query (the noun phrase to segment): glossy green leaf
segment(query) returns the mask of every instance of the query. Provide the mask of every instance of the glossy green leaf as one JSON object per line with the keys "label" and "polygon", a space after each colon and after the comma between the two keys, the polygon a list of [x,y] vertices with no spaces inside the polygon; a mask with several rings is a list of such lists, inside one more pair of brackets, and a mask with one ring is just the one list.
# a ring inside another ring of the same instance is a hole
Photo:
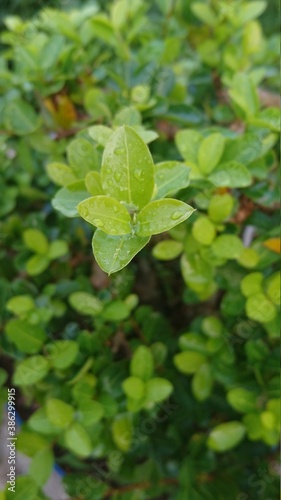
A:
{"label": "glossy green leaf", "polygon": [[258,127],[271,129],[270,130],[273,132],[280,132],[280,110],[277,109],[279,108],[267,108],[253,117],[249,119],[249,123]]}
{"label": "glossy green leaf", "polygon": [[180,242],[172,240],[165,240],[160,242],[155,245],[152,251],[153,256],[159,260],[168,261],[168,260],[172,260],[176,258],[182,253],[183,249],[183,244]]}
{"label": "glossy green leaf", "polygon": [[265,286],[266,294],[275,305],[278,306],[280,305],[280,272],[277,272],[266,279]]}
{"label": "glossy green leaf", "polygon": [[169,195],[173,194],[189,185],[189,177],[190,169],[184,164],[178,162],[172,161],[168,161],[166,162],[162,162],[155,165],[155,179],[157,187],[157,198],[163,198]]}
{"label": "glossy green leaf", "polygon": [[94,316],[100,314],[103,309],[103,305],[100,299],[89,293],[85,292],[73,292],[69,297],[69,301],[71,305],[75,310],[81,314],[93,315]]}
{"label": "glossy green leaf", "polygon": [[240,239],[236,235],[224,234],[219,236],[218,236],[212,245],[212,249],[216,256],[227,259],[235,259],[239,257],[243,250],[243,244]]}
{"label": "glossy green leaf", "polygon": [[105,117],[110,116],[110,111],[107,105],[106,100],[106,95],[101,89],[97,88],[93,88],[88,90],[85,94],[84,102],[86,110],[91,116],[95,120],[99,120]]}
{"label": "glossy green leaf", "polygon": [[277,313],[277,311],[273,303],[267,298],[265,294],[260,292],[255,294],[248,297],[246,303],[246,311],[248,318],[252,319],[261,323],[267,323],[273,320]]}
{"label": "glossy green leaf", "polygon": [[228,391],[227,396],[227,400],[230,405],[237,411],[241,413],[247,413],[256,410],[256,394],[246,389],[237,387]]}
{"label": "glossy green leaf", "polygon": [[234,205],[234,199],[232,195],[225,193],[227,194],[216,195],[212,196],[208,208],[208,214],[211,220],[215,223],[219,223],[227,219],[231,215]]}
{"label": "glossy green leaf", "polygon": [[41,348],[46,338],[46,335],[43,329],[37,325],[31,324],[24,320],[15,319],[8,322],[6,326],[6,334],[10,341],[14,343],[20,351],[30,354],[34,354],[38,352]]}
{"label": "glossy green leaf", "polygon": [[241,266],[245,267],[250,269],[255,267],[258,263],[259,259],[259,254],[252,248],[244,248],[239,257],[237,260]]}
{"label": "glossy green leaf", "polygon": [[38,486],[42,487],[46,482],[50,476],[52,472],[54,464],[54,457],[52,452],[48,449],[44,449],[38,451],[34,456],[31,462],[29,469],[29,474],[32,479],[36,482]]}
{"label": "glossy green leaf", "polygon": [[83,179],[89,171],[93,170],[97,170],[99,167],[99,158],[97,153],[95,149],[92,144],[88,141],[84,139],[79,138],[72,140],[67,149],[67,156],[69,163],[75,174],[79,178]]}
{"label": "glossy green leaf", "polygon": [[75,217],[79,215],[77,209],[78,204],[91,196],[86,189],[84,181],[78,181],[59,190],[56,194],[52,201],[53,207],[64,215],[68,217]]}
{"label": "glossy green leaf", "polygon": [[145,381],[149,380],[152,376],[154,367],[153,357],[151,351],[148,347],[144,346],[139,346],[135,351],[131,360],[130,368],[131,376],[139,378]]}
{"label": "glossy green leaf", "polygon": [[3,115],[3,119],[7,130],[17,135],[22,136],[27,135],[32,133],[39,127],[40,121],[32,106],[24,100],[20,99],[18,99],[11,101],[7,102],[6,106],[4,106]]}
{"label": "glossy green leaf", "polygon": [[115,236],[109,236],[100,229],[95,232],[93,239],[93,251],[97,262],[101,269],[110,274],[117,272],[126,266],[133,258],[149,241],[150,237],[140,237],[135,235]]}
{"label": "glossy green leaf", "polygon": [[251,273],[246,275],[242,280],[240,285],[243,295],[247,297],[258,293],[262,291],[263,274],[259,272],[254,272],[256,273]]}
{"label": "glossy green leaf", "polygon": [[100,402],[96,401],[84,401],[82,400],[79,404],[79,417],[80,421],[84,426],[88,427],[93,425],[102,419],[104,415],[104,408],[102,404]]}
{"label": "glossy green leaf", "polygon": [[126,203],[141,208],[145,206],[151,199],[154,188],[154,167],[152,158],[146,145],[134,130],[127,126],[117,128],[105,148],[102,161],[101,176],[103,189],[106,194]]}
{"label": "glossy green leaf", "polygon": [[118,321],[116,322],[122,321],[126,319],[130,316],[130,309],[126,303],[122,301],[118,300],[114,301],[113,301],[105,306],[101,314],[101,317],[106,320],[111,321]]}
{"label": "glossy green leaf", "polygon": [[91,127],[87,130],[91,138],[95,140],[96,142],[104,147],[106,146],[106,145],[113,133],[112,129],[103,125],[96,125]]}
{"label": "glossy green leaf", "polygon": [[46,411],[47,417],[51,423],[56,427],[63,428],[67,427],[72,422],[74,415],[74,410],[72,406],[59,399],[52,398],[47,400],[46,407]]}
{"label": "glossy green leaf", "polygon": [[204,319],[202,323],[202,329],[203,331],[208,337],[213,338],[219,338],[222,336],[223,330],[223,325],[219,318],[215,316],[209,316],[205,318]]}
{"label": "glossy green leaf", "polygon": [[239,6],[239,8],[235,17],[235,24],[241,25],[244,24],[248,23],[249,21],[258,17],[263,13],[266,8],[266,2],[262,0],[258,0],[249,2],[247,2],[243,5]]}
{"label": "glossy green leaf", "polygon": [[141,210],[137,216],[137,226],[136,233],[140,236],[148,236],[161,233],[170,229],[176,225],[179,224],[191,216],[194,210],[191,206],[178,200],[168,198],[163,200],[157,200],[149,204]]}
{"label": "glossy green leaf", "polygon": [[191,162],[192,163],[197,164],[198,154],[200,145],[203,139],[202,135],[198,132],[194,130],[182,130],[177,132],[175,139],[176,144],[182,156],[187,163]]}
{"label": "glossy green leaf", "polygon": [[240,422],[236,421],[232,421],[221,424],[215,427],[211,432],[208,439],[207,443],[208,447],[215,451],[220,452],[224,452],[233,448],[239,444],[242,440],[245,435],[246,430],[244,425]]}
{"label": "glossy green leaf", "polygon": [[173,390],[173,386],[170,381],[163,378],[158,377],[154,377],[147,381],[146,386],[146,399],[147,401],[158,402],[162,401],[169,397]]}
{"label": "glossy green leaf", "polygon": [[33,478],[25,475],[22,475],[16,478],[16,486],[15,490],[9,490],[10,485],[8,483],[6,490],[3,500],[37,500],[38,498],[39,487]]}
{"label": "glossy green leaf", "polygon": [[91,171],[90,173],[89,171],[85,178],[85,184],[86,188],[92,196],[97,196],[102,195],[104,194],[101,182],[101,177],[99,172],[97,172]]}
{"label": "glossy green leaf", "polygon": [[13,297],[6,302],[6,309],[11,312],[17,315],[22,315],[35,308],[35,303],[31,295],[18,295]]}
{"label": "glossy green leaf", "polygon": [[205,3],[199,1],[191,4],[191,9],[194,15],[203,22],[203,23],[213,27],[218,23],[218,19],[214,11],[210,6]]}
{"label": "glossy green leaf", "polygon": [[222,156],[224,149],[225,141],[223,136],[219,133],[211,134],[203,140],[199,148],[198,155],[199,168],[204,175],[208,175],[218,164]]}
{"label": "glossy green leaf", "polygon": [[133,428],[130,416],[125,414],[121,414],[113,420],[112,429],[112,434],[113,440],[118,449],[124,452],[129,451],[132,442],[133,432]]}
{"label": "glossy green leaf", "polygon": [[72,365],[76,358],[79,350],[78,343],[72,340],[57,340],[45,346],[46,351],[49,359],[52,365],[56,369],[63,370],[67,368]]}
{"label": "glossy green leaf", "polygon": [[252,181],[251,175],[245,166],[235,161],[230,161],[230,162],[218,165],[211,173],[208,178],[212,183],[218,187],[229,187],[231,188],[246,187],[250,185]]}
{"label": "glossy green leaf", "polygon": [[52,260],[59,258],[67,254],[68,252],[68,246],[66,242],[62,240],[56,240],[52,242],[51,242],[49,246],[49,250],[47,256]]}
{"label": "glossy green leaf", "polygon": [[119,202],[115,199],[108,196],[101,195],[89,198],[80,203],[77,207],[79,214],[88,222],[101,229],[106,233],[112,235],[122,235],[129,234],[132,232],[130,215],[127,209]]}
{"label": "glossy green leaf", "polygon": [[202,216],[200,216],[194,223],[192,227],[192,234],[195,239],[196,240],[200,243],[204,245],[211,245],[216,235],[216,231],[215,227],[208,217]]}
{"label": "glossy green leaf", "polygon": [[78,179],[77,178],[70,167],[64,164],[58,162],[54,162],[52,163],[47,165],[47,172],[51,180],[56,184],[60,186],[66,186],[76,181]]}
{"label": "glossy green leaf", "polygon": [[207,350],[206,349],[206,340],[202,334],[196,333],[188,332],[183,334],[182,334],[179,339],[179,346],[181,350],[186,351],[193,351],[198,352],[202,354],[206,354]]}
{"label": "glossy green leaf", "polygon": [[50,262],[48,257],[44,255],[37,254],[30,257],[26,263],[26,269],[28,274],[34,276],[40,274],[48,268]]}
{"label": "glossy green leaf", "polygon": [[61,429],[52,425],[48,419],[46,413],[45,408],[40,408],[34,412],[29,418],[28,420],[28,424],[27,424],[29,428],[37,433],[45,435],[55,435],[61,433]]}
{"label": "glossy green leaf", "polygon": [[257,91],[250,77],[244,73],[237,73],[234,77],[231,85],[231,89],[229,90],[229,94],[232,100],[250,117],[257,114],[259,105]]}
{"label": "glossy green leaf", "polygon": [[186,351],[182,351],[184,352],[179,353],[174,356],[174,362],[177,369],[181,372],[185,374],[191,374],[196,372],[200,367],[200,366],[204,364],[206,360],[205,356],[198,352]]}
{"label": "glossy green leaf", "polygon": [[197,401],[203,401],[207,399],[211,394],[213,386],[213,377],[211,368],[209,364],[207,363],[201,365],[195,374],[192,379],[192,391]]}
{"label": "glossy green leaf", "polygon": [[245,134],[239,136],[234,139],[227,140],[221,163],[225,164],[234,161],[239,163],[246,164],[250,163],[257,159],[261,155],[262,151],[262,144],[258,134],[246,132]]}
{"label": "glossy green leaf", "polygon": [[133,106],[128,106],[123,108],[115,115],[113,123],[114,123],[114,126],[118,127],[126,125],[133,128],[134,127],[138,127],[141,125],[142,119],[141,113]]}
{"label": "glossy green leaf", "polygon": [[47,374],[49,369],[49,365],[47,360],[43,356],[38,355],[32,356],[20,362],[16,367],[14,374],[13,380],[15,385],[22,386],[27,386],[32,385],[43,379]]}
{"label": "glossy green leaf", "polygon": [[142,399],[145,393],[145,384],[141,378],[132,376],[125,379],[122,385],[124,391],[127,396],[133,399]]}
{"label": "glossy green leaf", "polygon": [[31,250],[35,252],[43,255],[47,253],[49,248],[49,244],[47,239],[43,232],[40,231],[36,229],[28,229],[24,231],[23,235],[23,239],[26,246]]}
{"label": "glossy green leaf", "polygon": [[91,440],[89,435],[83,426],[78,422],[73,422],[66,430],[64,433],[64,437],[65,443],[68,449],[76,455],[80,457],[84,458],[88,457],[91,453],[92,449],[92,445]]}

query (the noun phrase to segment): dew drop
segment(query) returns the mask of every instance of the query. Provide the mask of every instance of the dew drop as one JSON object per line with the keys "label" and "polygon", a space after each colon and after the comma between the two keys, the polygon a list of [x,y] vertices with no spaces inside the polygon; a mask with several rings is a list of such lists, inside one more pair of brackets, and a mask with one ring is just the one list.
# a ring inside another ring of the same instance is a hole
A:
{"label": "dew drop", "polygon": [[89,210],[87,208],[83,208],[83,211],[81,211],[81,214],[83,217],[87,217],[89,214]]}
{"label": "dew drop", "polygon": [[108,167],[105,169],[106,174],[111,174],[112,173],[112,169]]}
{"label": "dew drop", "polygon": [[95,219],[94,218],[93,223],[96,227],[103,227],[104,225],[104,223],[99,219]]}
{"label": "dew drop", "polygon": [[117,234],[117,230],[113,228],[111,228],[111,233],[112,235],[116,235]]}
{"label": "dew drop", "polygon": [[115,177],[116,182],[119,182],[122,176],[123,175],[119,172],[115,172],[114,175],[114,179]]}
{"label": "dew drop", "polygon": [[112,179],[108,179],[107,182],[108,186],[112,186],[113,184],[113,183]]}
{"label": "dew drop", "polygon": [[159,174],[159,176],[158,176],[160,180],[163,180],[164,179],[164,175],[163,174]]}
{"label": "dew drop", "polygon": [[121,155],[125,154],[125,149],[121,147],[119,147],[115,149],[114,152],[116,155]]}
{"label": "dew drop", "polygon": [[118,212],[118,207],[117,206],[113,206],[113,212],[116,213]]}
{"label": "dew drop", "polygon": [[173,220],[177,220],[181,218],[184,214],[182,211],[176,211],[171,215],[171,219]]}
{"label": "dew drop", "polygon": [[141,182],[143,180],[142,175],[142,171],[140,169],[136,169],[134,172],[134,176],[137,180]]}

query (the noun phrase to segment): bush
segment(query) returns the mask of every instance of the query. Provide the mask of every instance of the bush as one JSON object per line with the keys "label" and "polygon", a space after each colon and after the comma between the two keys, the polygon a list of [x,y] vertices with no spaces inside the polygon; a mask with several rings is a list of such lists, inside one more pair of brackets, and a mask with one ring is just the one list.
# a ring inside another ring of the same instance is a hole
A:
{"label": "bush", "polygon": [[46,8],[29,20],[8,16],[2,35],[1,91],[1,186],[1,315],[3,319],[1,384],[1,402],[7,402],[7,388],[16,387],[16,407],[23,424],[16,426],[17,450],[31,458],[27,473],[17,477],[15,494],[8,485],[1,498],[12,498],[45,499],[44,487],[56,463],[61,468],[65,490],[71,498],[82,500],[117,499],[225,499],[276,498],[278,489],[277,447],[279,439],[278,317],[280,298],[277,167],[278,161],[277,138],[280,130],[277,65],[277,34],[264,35],[259,18],[266,9],[266,1],[164,1],[119,0],[101,5],[94,2],[69,11]]}

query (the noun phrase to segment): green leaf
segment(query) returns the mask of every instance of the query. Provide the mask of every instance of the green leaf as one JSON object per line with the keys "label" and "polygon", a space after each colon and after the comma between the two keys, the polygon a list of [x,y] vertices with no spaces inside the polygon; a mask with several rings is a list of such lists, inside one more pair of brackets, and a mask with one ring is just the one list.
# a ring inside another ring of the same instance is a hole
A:
{"label": "green leaf", "polygon": [[100,402],[96,401],[84,401],[82,400],[79,404],[79,419],[82,424],[83,425],[87,427],[90,426],[94,425],[96,423],[101,420],[104,415],[104,410],[103,406]]}
{"label": "green leaf", "polygon": [[91,116],[93,120],[99,120],[105,117],[110,117],[110,111],[107,105],[106,100],[106,95],[101,89],[97,88],[93,88],[88,90],[85,95],[84,102],[85,107],[87,111]]}
{"label": "green leaf", "polygon": [[247,132],[242,135],[234,139],[227,140],[221,163],[228,163],[234,160],[239,163],[248,164],[252,162],[258,158],[262,152],[262,144],[260,139],[257,134]]}
{"label": "green leaf", "polygon": [[31,295],[19,295],[13,297],[6,302],[6,309],[11,312],[17,315],[22,315],[26,313],[35,308],[35,303]]}
{"label": "green leaf", "polygon": [[206,340],[202,334],[201,334],[189,332],[182,334],[179,339],[179,346],[181,350],[185,351],[193,351],[198,352],[202,354],[206,354]]}
{"label": "green leaf", "polygon": [[48,420],[56,427],[63,428],[68,427],[72,421],[74,416],[74,410],[72,406],[59,399],[52,398],[47,400],[46,407],[46,412]]}
{"label": "green leaf", "polygon": [[[142,119],[141,113],[133,106],[128,106],[123,108],[115,115],[113,123],[116,127],[120,126],[127,125],[133,128],[134,127],[138,127],[141,125]],[[137,130],[136,133],[138,133]]]}
{"label": "green leaf", "polygon": [[200,353],[196,352],[188,351],[184,351],[180,353],[179,353],[174,356],[174,362],[176,366],[179,371],[185,374],[190,374],[195,373],[206,360],[205,356]]}
{"label": "green leaf", "polygon": [[81,314],[85,314],[95,316],[101,313],[103,309],[103,305],[101,301],[96,297],[89,293],[85,292],[75,292],[69,295],[69,300],[70,304],[75,310]]}
{"label": "green leaf", "polygon": [[28,427],[32,430],[39,434],[54,435],[61,433],[61,429],[57,427],[53,426],[47,417],[46,412],[44,408],[40,408],[34,412],[28,420]]}
{"label": "green leaf", "polygon": [[77,456],[84,458],[88,457],[91,453],[93,447],[91,441],[90,437],[84,427],[78,422],[74,422],[68,427],[64,433],[64,438],[66,447]]}
{"label": "green leaf", "polygon": [[181,130],[176,133],[175,140],[177,146],[182,156],[188,165],[190,161],[192,164],[197,164],[198,154],[200,145],[203,139],[202,135],[198,132],[194,130]]}
{"label": "green leaf", "polygon": [[236,421],[232,421],[218,425],[212,430],[209,436],[207,443],[208,447],[215,451],[220,452],[224,452],[228,450],[233,448],[238,445],[245,435],[246,430],[244,425],[240,422]]}
{"label": "green leaf", "polygon": [[39,127],[40,121],[32,106],[28,103],[20,99],[16,99],[7,103],[4,107],[3,114],[3,120],[8,131],[10,131],[15,134],[21,136],[27,135],[32,133]]}
{"label": "green leaf", "polygon": [[39,435],[33,432],[22,429],[18,435],[17,447],[19,451],[26,455],[26,456],[31,457],[35,455],[39,451],[46,448],[48,446],[48,442],[46,438]]}
{"label": "green leaf", "polygon": [[266,2],[261,0],[256,0],[258,1],[246,2],[243,6],[243,4],[239,6],[237,13],[235,15],[235,25],[242,25],[246,24],[253,19],[257,18],[258,17],[263,13],[266,8],[267,4]]}
{"label": "green leaf", "polygon": [[219,338],[222,336],[223,330],[223,325],[221,321],[217,317],[213,316],[207,316],[202,322],[202,330],[205,334],[206,335],[211,338]]}
{"label": "green leaf", "polygon": [[228,259],[238,259],[243,250],[243,244],[240,239],[236,235],[224,234],[219,236],[218,236],[212,245],[212,249],[216,256],[221,258]]}
{"label": "green leaf", "polygon": [[16,486],[15,491],[9,490],[9,485],[7,485],[5,493],[5,498],[4,496],[3,500],[38,500],[38,495],[39,489],[38,485],[34,480],[34,479],[28,476],[22,475],[16,478]]}
{"label": "green leaf", "polygon": [[165,240],[160,242],[155,245],[152,251],[153,256],[159,260],[168,261],[168,260],[172,260],[176,258],[181,254],[183,250],[183,246],[182,242],[175,241],[171,240]]}
{"label": "green leaf", "polygon": [[192,391],[196,399],[201,402],[207,399],[211,394],[213,386],[213,377],[211,368],[209,364],[206,363],[201,365],[195,374],[192,379]]}
{"label": "green leaf", "polygon": [[112,235],[122,235],[129,234],[132,232],[130,215],[127,209],[117,200],[108,196],[101,195],[89,198],[80,203],[77,207],[79,214],[88,222],[101,229],[106,233]]}
{"label": "green leaf", "polygon": [[255,294],[248,297],[246,303],[246,313],[249,318],[261,323],[267,323],[273,320],[277,313],[277,311],[273,303],[267,298],[265,294],[260,292]]}
{"label": "green leaf", "polygon": [[142,399],[145,393],[145,385],[142,379],[134,376],[126,378],[122,384],[122,386],[124,391],[127,396],[133,399]]}
{"label": "green leaf", "polygon": [[157,198],[163,198],[169,195],[172,195],[181,189],[186,188],[189,184],[189,176],[190,170],[185,164],[174,161],[165,161],[167,162],[162,162],[155,165],[155,179],[157,187]]}
{"label": "green leaf", "polygon": [[251,185],[252,180],[251,176],[247,168],[243,165],[235,161],[229,161],[231,162],[221,164],[213,170],[208,178],[212,183],[218,187],[229,187],[233,188],[244,187]]}
{"label": "green leaf", "polygon": [[133,428],[130,416],[125,414],[120,414],[114,419],[112,426],[112,434],[113,440],[118,449],[124,452],[129,451],[132,442],[133,432]]}
{"label": "green leaf", "polygon": [[247,297],[258,293],[263,291],[262,290],[263,274],[259,272],[254,272],[256,273],[251,273],[245,276],[242,280],[240,285],[243,295]]}
{"label": "green leaf", "polygon": [[83,179],[89,171],[94,170],[98,170],[99,166],[99,157],[96,150],[90,142],[84,139],[79,138],[72,141],[67,148],[67,156],[69,163],[75,174],[79,178]]}
{"label": "green leaf", "polygon": [[54,162],[52,163],[47,165],[46,169],[49,176],[52,181],[56,184],[60,186],[66,186],[76,181],[78,179],[77,178],[69,166],[66,165],[58,162]]}
{"label": "green leaf", "polygon": [[42,449],[37,452],[32,459],[29,469],[29,474],[31,478],[35,481],[38,486],[42,487],[46,482],[50,476],[52,472],[54,464],[54,457],[52,452],[48,449]]}
{"label": "green leaf", "polygon": [[163,378],[156,377],[147,381],[146,386],[146,399],[147,401],[158,402],[165,400],[171,394],[173,390],[173,386],[170,381]]}
{"label": "green leaf", "polygon": [[92,139],[93,139],[99,144],[105,147],[107,143],[110,139],[113,133],[112,129],[103,125],[96,125],[89,128],[88,129],[88,133]]}
{"label": "green leaf", "polygon": [[44,255],[37,254],[33,256],[26,262],[26,269],[28,274],[34,276],[40,274],[48,268],[50,262],[48,257]]}
{"label": "green leaf", "polygon": [[263,426],[261,420],[260,414],[256,413],[249,413],[244,416],[243,417],[243,422],[246,428],[248,437],[251,440],[257,440],[262,439],[263,433]]}
{"label": "green leaf", "polygon": [[78,181],[59,190],[56,194],[52,201],[53,207],[64,215],[68,217],[75,217],[79,215],[77,209],[78,204],[86,199],[90,197],[89,193],[86,189],[84,181]]}
{"label": "green leaf", "polygon": [[203,23],[213,27],[218,23],[218,19],[213,10],[210,6],[202,2],[196,2],[191,4],[191,9],[195,16],[203,22]]}
{"label": "green leaf", "polygon": [[204,245],[211,245],[216,235],[216,231],[215,227],[211,221],[205,216],[200,216],[195,222],[192,227],[192,234],[195,239],[196,240],[200,243]]}
{"label": "green leaf", "polygon": [[268,108],[259,113],[255,116],[250,118],[248,122],[252,125],[263,128],[267,128],[274,132],[280,132],[280,110],[277,108],[275,108],[271,107],[273,108]]}
{"label": "green leaf", "polygon": [[101,314],[102,318],[109,321],[122,321],[126,319],[130,316],[130,309],[126,303],[122,301],[118,300],[114,301],[113,301],[105,306],[104,309]]}
{"label": "green leaf", "polygon": [[24,231],[23,235],[23,239],[26,246],[31,250],[35,252],[43,255],[47,253],[49,249],[49,244],[47,239],[43,232],[40,231],[36,229],[28,229]]}
{"label": "green leaf", "polygon": [[246,268],[251,268],[255,267],[258,263],[259,259],[259,255],[254,249],[250,248],[244,248],[242,252],[237,260],[240,265]]}
{"label": "green leaf", "polygon": [[217,133],[211,134],[203,140],[200,146],[198,153],[199,168],[204,175],[208,175],[218,164],[222,156],[224,149],[225,143],[225,139],[221,134]]}
{"label": "green leaf", "polygon": [[229,194],[225,193],[226,194],[216,195],[212,196],[208,208],[208,214],[210,218],[214,223],[218,223],[222,222],[228,218],[231,214],[233,210],[234,204],[234,197]]}
{"label": "green leaf", "polygon": [[6,334],[10,341],[14,343],[20,351],[30,354],[34,354],[38,352],[41,348],[46,338],[45,332],[39,326],[30,324],[26,321],[18,319],[15,319],[8,322],[6,326]]}
{"label": "green leaf", "polygon": [[248,413],[256,410],[256,394],[248,390],[241,388],[237,387],[228,391],[227,396],[227,400],[230,405],[237,411],[241,413]]}
{"label": "green leaf", "polygon": [[153,357],[151,351],[148,347],[144,346],[139,346],[135,351],[131,360],[130,368],[131,376],[139,378],[145,381],[149,380],[153,374],[154,366]]}
{"label": "green leaf", "polygon": [[102,184],[104,191],[106,194],[126,203],[141,208],[147,204],[151,199],[154,188],[154,168],[153,161],[147,146],[133,129],[127,126],[123,126],[116,130],[107,144],[103,155],[101,172]]}
{"label": "green leaf", "polygon": [[85,184],[86,188],[92,196],[97,196],[102,195],[104,194],[101,182],[101,177],[99,172],[95,172],[91,171],[86,176],[85,180]]}
{"label": "green leaf", "polygon": [[266,294],[275,305],[278,306],[280,305],[280,272],[277,272],[273,274],[274,275],[268,277],[265,283]]}
{"label": "green leaf", "polygon": [[61,257],[67,254],[68,252],[68,247],[66,242],[62,240],[56,240],[52,242],[51,241],[49,248],[48,255],[49,259],[53,260]]}
{"label": "green leaf", "polygon": [[48,355],[50,362],[54,368],[59,370],[63,370],[67,368],[72,365],[76,358],[79,351],[78,343],[72,340],[58,340],[46,345],[45,348]]}
{"label": "green leaf", "polygon": [[14,384],[20,386],[27,386],[32,385],[43,379],[47,374],[49,369],[49,365],[47,360],[43,356],[37,355],[28,358],[19,363],[16,367],[13,378]]}
{"label": "green leaf", "polygon": [[137,226],[136,233],[140,236],[148,236],[161,233],[170,229],[176,225],[179,224],[191,216],[195,209],[181,201],[169,198],[153,201],[144,207],[137,216]]}
{"label": "green leaf", "polygon": [[246,114],[249,117],[255,116],[258,112],[259,104],[257,91],[249,75],[242,73],[237,73],[234,77],[231,85],[231,89],[229,90],[229,94],[231,98]]}
{"label": "green leaf", "polygon": [[133,258],[149,241],[150,237],[143,238],[135,235],[117,236],[109,236],[101,230],[99,228],[95,233],[93,239],[93,251],[97,262],[101,269],[110,274],[117,272],[126,266]]}

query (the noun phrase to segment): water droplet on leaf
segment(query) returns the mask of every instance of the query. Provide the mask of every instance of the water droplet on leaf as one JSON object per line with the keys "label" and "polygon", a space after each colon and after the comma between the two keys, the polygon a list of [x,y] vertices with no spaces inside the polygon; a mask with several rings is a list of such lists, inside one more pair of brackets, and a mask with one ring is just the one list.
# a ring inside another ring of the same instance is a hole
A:
{"label": "water droplet on leaf", "polygon": [[107,182],[108,185],[111,186],[113,185],[113,183],[112,179],[108,179]]}
{"label": "water droplet on leaf", "polygon": [[95,219],[94,218],[93,223],[96,227],[100,227],[104,226],[104,223],[99,219]]}
{"label": "water droplet on leaf", "polygon": [[119,172],[115,172],[114,175],[114,179],[115,177],[116,182],[119,182],[122,176],[123,175]]}
{"label": "water droplet on leaf", "polygon": [[121,147],[119,147],[115,149],[114,152],[116,155],[121,155],[125,154],[125,149]]}
{"label": "water droplet on leaf", "polygon": [[184,214],[182,211],[176,211],[171,215],[171,219],[173,220],[177,220],[181,218]]}
{"label": "water droplet on leaf", "polygon": [[137,180],[141,182],[143,180],[142,175],[142,171],[140,169],[136,169],[134,172],[134,176]]}

